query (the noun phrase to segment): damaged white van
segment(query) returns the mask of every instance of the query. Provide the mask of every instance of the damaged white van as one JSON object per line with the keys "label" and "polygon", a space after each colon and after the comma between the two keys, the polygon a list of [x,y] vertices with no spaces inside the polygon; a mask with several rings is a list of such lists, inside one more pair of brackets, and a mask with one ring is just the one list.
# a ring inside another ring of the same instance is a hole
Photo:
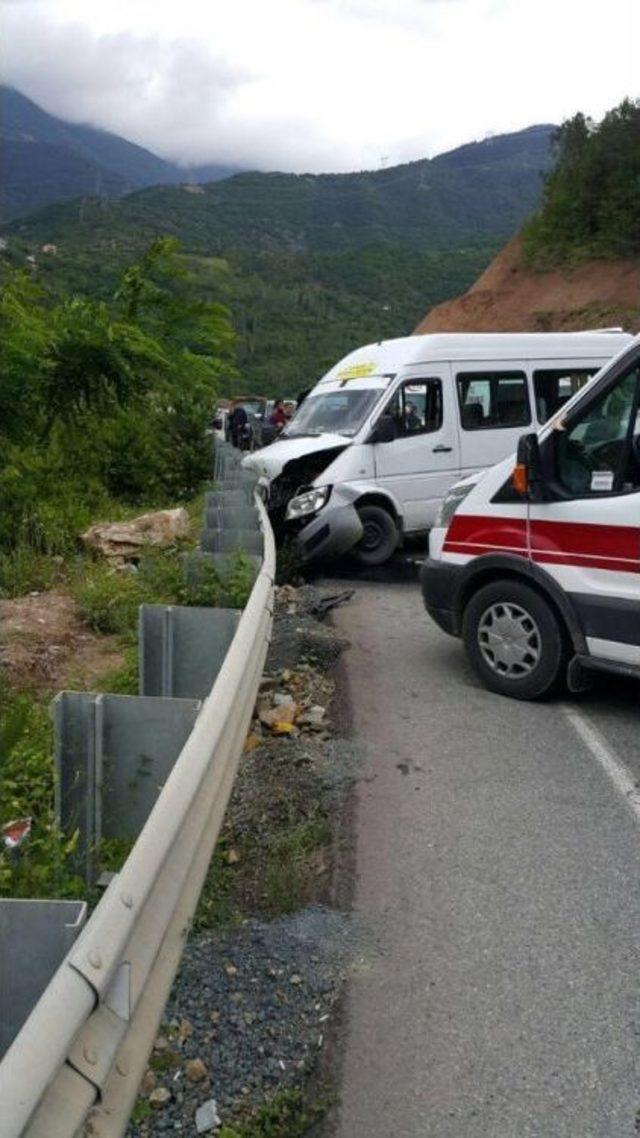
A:
{"label": "damaged white van", "polygon": [[389,559],[405,536],[426,533],[433,525],[440,502],[452,484],[467,474],[490,467],[514,451],[523,429],[541,426],[632,338],[617,329],[595,332],[518,334],[431,334],[384,341],[357,349],[331,368],[307,397],[276,443],[247,456],[242,464],[257,472],[276,533],[296,536],[304,560],[352,552],[363,564],[378,565]]}

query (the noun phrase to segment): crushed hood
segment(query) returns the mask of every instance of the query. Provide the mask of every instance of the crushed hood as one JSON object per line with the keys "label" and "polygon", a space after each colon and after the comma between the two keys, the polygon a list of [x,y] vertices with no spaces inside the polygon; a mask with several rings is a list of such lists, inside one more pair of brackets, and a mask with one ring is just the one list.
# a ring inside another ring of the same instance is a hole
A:
{"label": "crushed hood", "polygon": [[[327,457],[329,462],[341,451],[351,444],[352,440],[343,435],[326,433],[318,436],[304,436],[280,439],[268,446],[246,455],[242,462],[242,466],[257,473],[261,481],[269,483],[282,473],[286,464],[293,460],[302,459],[322,451],[333,451],[332,455]],[[322,469],[321,464],[318,469]]]}

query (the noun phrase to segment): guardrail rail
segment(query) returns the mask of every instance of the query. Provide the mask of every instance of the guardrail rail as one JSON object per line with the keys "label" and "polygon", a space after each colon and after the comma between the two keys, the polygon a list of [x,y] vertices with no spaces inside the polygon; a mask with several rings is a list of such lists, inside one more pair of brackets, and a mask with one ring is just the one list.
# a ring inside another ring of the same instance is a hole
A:
{"label": "guardrail rail", "polygon": [[[221,488],[207,497],[206,530],[215,532],[216,510],[233,549],[234,511],[241,498],[238,533],[245,534],[248,521],[247,507],[253,507],[262,550],[255,583],[211,689],[196,714],[194,724],[123,867],[114,877],[0,1063],[0,1138],[71,1138],[78,1134],[110,1138],[124,1134],[175,975],[229,799],[256,700],[272,626],[275,549],[272,531],[263,505],[232,448],[218,442],[215,452],[215,478]],[[199,557],[218,559],[221,554],[202,552]]]}

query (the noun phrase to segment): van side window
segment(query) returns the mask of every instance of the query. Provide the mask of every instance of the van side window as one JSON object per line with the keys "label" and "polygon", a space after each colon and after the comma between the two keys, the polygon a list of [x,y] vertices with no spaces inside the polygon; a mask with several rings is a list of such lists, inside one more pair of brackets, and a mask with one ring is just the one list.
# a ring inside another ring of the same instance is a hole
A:
{"label": "van side window", "polygon": [[441,428],[443,420],[442,384],[438,378],[409,381],[402,384],[394,394],[387,407],[385,413],[393,417],[396,428],[396,437],[400,438],[433,432]]}
{"label": "van side window", "polygon": [[536,369],[533,372],[533,377],[537,419],[542,425],[563,406],[573,395],[577,393],[596,372],[599,368]]}
{"label": "van side window", "polygon": [[584,496],[630,492],[640,488],[640,368],[637,364],[613,386],[600,395],[568,430],[558,430],[554,432],[557,477],[564,489],[577,496]]}
{"label": "van side window", "polygon": [[528,425],[531,420],[526,376],[523,371],[483,372],[458,373],[456,378],[462,428],[467,431],[500,428],[510,428]]}

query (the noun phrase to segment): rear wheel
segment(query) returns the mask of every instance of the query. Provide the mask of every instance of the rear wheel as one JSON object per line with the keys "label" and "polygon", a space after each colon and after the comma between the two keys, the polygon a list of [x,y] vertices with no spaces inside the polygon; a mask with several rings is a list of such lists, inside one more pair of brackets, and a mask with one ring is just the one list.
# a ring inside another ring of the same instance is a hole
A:
{"label": "rear wheel", "polygon": [[501,694],[524,700],[540,699],[550,694],[559,684],[564,674],[566,662],[564,630],[554,610],[539,593],[522,582],[506,579],[493,582],[478,590],[467,604],[463,619],[463,638],[468,657],[487,688]]}
{"label": "rear wheel", "polygon": [[372,503],[366,503],[358,507],[358,514],[363,526],[363,534],[360,540],[353,550],[354,557],[362,564],[370,566],[380,565],[389,560],[398,545],[399,535],[395,520],[385,508]]}

